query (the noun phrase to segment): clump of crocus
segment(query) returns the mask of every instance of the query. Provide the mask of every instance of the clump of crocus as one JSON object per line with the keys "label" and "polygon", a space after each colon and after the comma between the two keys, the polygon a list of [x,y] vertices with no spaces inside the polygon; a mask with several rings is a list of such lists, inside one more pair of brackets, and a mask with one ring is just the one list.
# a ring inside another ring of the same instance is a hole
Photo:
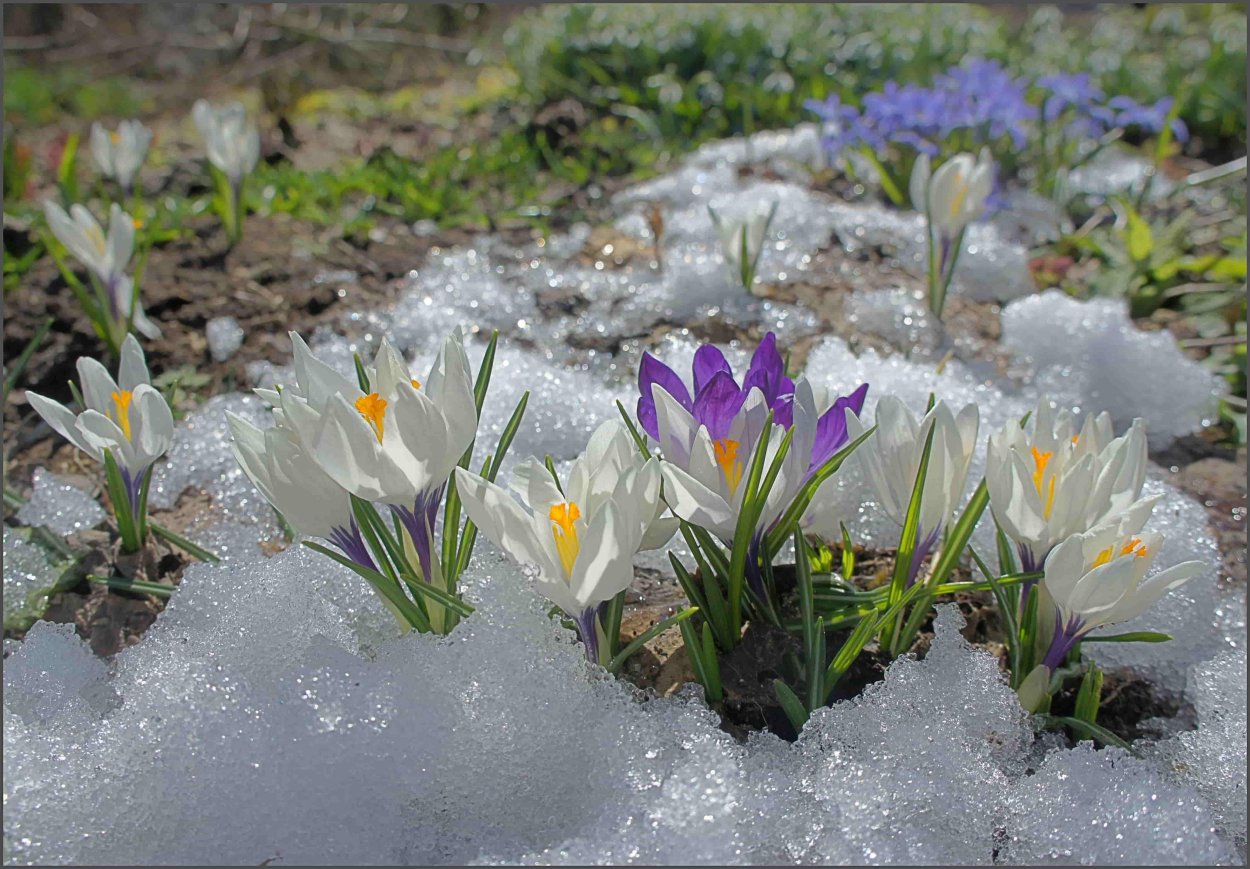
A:
{"label": "clump of crocus", "polygon": [[708,212],[717,230],[723,254],[735,277],[746,291],[750,293],[767,236],[777,209],[777,202],[766,205],[760,204],[740,219],[727,219],[708,206]]}
{"label": "clump of crocus", "polygon": [[[263,432],[235,417],[231,421],[236,458],[261,492],[297,532],[327,539],[342,555],[311,541],[306,544],[354,570],[371,584],[409,628],[444,633],[473,609],[456,594],[457,578],[469,562],[475,531],[471,525],[459,528],[459,497],[447,495],[449,478],[457,464],[468,466],[497,339],[493,338],[475,384],[458,329],[445,342],[428,375],[418,380],[389,342],[383,341],[371,367],[359,363],[355,380],[343,375],[313,355],[299,335],[293,332],[295,383],[281,389],[255,391],[274,407],[275,428]],[[523,398],[485,475],[493,479],[525,407]],[[393,525],[382,519],[374,502],[385,505],[394,518]],[[434,535],[441,507],[443,511],[443,542]]]}
{"label": "clump of crocus", "polygon": [[83,310],[97,333],[116,356],[124,337],[133,329],[148,338],[160,338],[161,330],[145,314],[138,298],[138,289],[134,279],[126,271],[134,250],[136,221],[116,203],[112,204],[107,235],[91,213],[81,204],[72,205],[69,213],[49,199],[44,203],[45,217],[55,239],[88,270],[92,291],[87,290],[65,265],[58,252],[53,254],[63,275],[74,291]]}
{"label": "clump of crocus", "polygon": [[[817,487],[840,463],[841,450],[847,445],[846,409],[861,409],[867,385],[819,410],[814,389],[805,379],[796,383],[788,376],[773,333],[767,334],[757,350],[740,385],[720,350],[709,344],[698,349],[693,362],[693,390],[669,367],[645,353],[639,372],[638,422],[663,453],[664,498],[676,516],[698,529],[699,542],[711,562],[726,566],[725,577],[704,576],[705,583],[723,584],[726,592],[723,619],[703,605],[707,595],[720,595],[722,591],[707,585],[702,598],[690,587],[686,591],[714,623],[718,646],[728,651],[736,642],[743,617],[744,583],[753,593],[749,604],[775,620],[777,597],[770,585],[772,559],[788,539]],[[709,550],[717,540],[731,551],[728,558]]]}
{"label": "clump of crocus", "polygon": [[1136,419],[1125,434],[1115,438],[1109,414],[1088,415],[1078,430],[1074,416],[1067,410],[1056,411],[1048,400],[1041,400],[1026,428],[1013,422],[988,438],[986,477],[992,511],[1000,528],[1016,545],[1023,571],[1039,571],[1051,550],[1061,541],[1118,516],[1139,498],[1145,477],[1148,447],[1141,420]]}
{"label": "clump of crocus", "polygon": [[1143,530],[1160,496],[1140,500],[1115,519],[1064,539],[1046,558],[1041,584],[1043,606],[1053,611],[1051,638],[1041,661],[1018,688],[1023,705],[1031,711],[1044,707],[1052,693],[1052,677],[1079,644],[1100,628],[1129,621],[1146,612],[1167,593],[1200,574],[1204,566],[1199,560],[1180,563],[1148,576],[1163,539],[1162,533]]}
{"label": "clump of crocus", "polygon": [[116,382],[104,366],[95,359],[83,357],[76,362],[79,375],[78,400],[84,409],[76,413],[58,402],[34,392],[25,393],[30,405],[53,429],[85,453],[105,466],[112,506],[125,552],[134,553],[144,545],[148,529],[147,494],[154,462],[169,450],[173,436],[173,418],[168,402],[151,384],[143,352],[134,336],[129,335],[122,341],[118,377]]}
{"label": "clump of crocus", "polygon": [[910,194],[913,207],[925,215],[929,306],[941,318],[946,297],[963,245],[963,240],[968,224],[982,215],[988,198],[992,190],[994,165],[987,148],[983,148],[977,158],[967,153],[956,154],[931,173],[929,154],[923,153],[915,160],[910,182]]}
{"label": "clump of crocus", "polygon": [[259,160],[259,133],[255,125],[248,122],[245,108],[237,101],[217,107],[202,99],[194,103],[192,115],[197,128],[205,143],[206,154],[217,190],[216,205],[223,220],[229,241],[234,245],[241,237],[243,217],[242,191],[244,182]]}
{"label": "clump of crocus", "polygon": [[97,167],[103,176],[117,183],[125,197],[130,197],[135,191],[135,184],[139,170],[144,163],[152,137],[151,131],[137,120],[121,121],[115,131],[110,131],[98,123],[93,123],[90,138],[91,151]]}
{"label": "clump of crocus", "polygon": [[456,483],[467,514],[488,537],[517,561],[537,567],[535,582],[539,591],[574,621],[589,661],[609,666],[614,660],[621,610],[612,619],[610,609],[633,581],[633,556],[640,550],[662,547],[676,530],[676,521],[663,516],[660,467],[657,459],[642,460],[623,425],[610,421],[599,428],[563,482],[541,462],[531,457],[517,468],[510,486],[522,500],[518,501],[503,488],[460,467],[456,472]]}

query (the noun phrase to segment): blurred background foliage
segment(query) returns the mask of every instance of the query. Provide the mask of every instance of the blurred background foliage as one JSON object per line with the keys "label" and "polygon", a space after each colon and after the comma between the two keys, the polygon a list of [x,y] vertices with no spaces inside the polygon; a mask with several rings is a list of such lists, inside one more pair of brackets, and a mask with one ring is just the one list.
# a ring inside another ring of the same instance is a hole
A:
{"label": "blurred background foliage", "polygon": [[[363,246],[377,220],[428,221],[443,229],[558,228],[593,216],[598,203],[623,184],[670,169],[674,160],[709,140],[815,120],[803,103],[833,95],[853,106],[889,81],[922,84],[969,57],[991,59],[1023,77],[1087,71],[1108,96],[1123,94],[1145,105],[1172,96],[1191,135],[1178,154],[1181,174],[1244,156],[1246,147],[1246,9],[1234,4],[987,6],[978,4],[449,6],[393,4],[346,5],[5,5],[5,287],[14,287],[43,252],[9,226],[40,221],[38,204],[62,171],[67,140],[85,135],[91,121],[139,117],[158,131],[146,179],[163,233],[175,234],[203,211],[208,190],[193,168],[201,148],[186,117],[195,98],[242,99],[261,119],[264,157],[246,197],[250,209],[322,225]],[[1192,223],[1193,205],[1182,197],[1158,209],[1113,202],[1084,227],[1039,256],[1062,264],[1053,281],[1075,295],[1123,294],[1139,317],[1165,310],[1185,316],[1238,396],[1244,396],[1245,170],[1201,206],[1208,212]],[[93,190],[89,159],[81,159],[82,190]],[[1070,258],[1097,267],[1068,269]]]}

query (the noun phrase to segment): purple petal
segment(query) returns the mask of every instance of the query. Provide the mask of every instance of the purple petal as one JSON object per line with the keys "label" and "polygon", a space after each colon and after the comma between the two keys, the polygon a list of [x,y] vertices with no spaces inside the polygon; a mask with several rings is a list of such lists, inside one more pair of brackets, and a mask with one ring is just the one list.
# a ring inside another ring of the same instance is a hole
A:
{"label": "purple petal", "polygon": [[732,422],[745,401],[745,394],[737,385],[730,373],[722,371],[714,374],[699,394],[694,404],[693,415],[696,421],[707,427],[709,435],[714,441],[727,437]]}
{"label": "purple petal", "polygon": [[721,351],[713,345],[708,344],[699,347],[694,356],[693,364],[694,386],[696,396],[700,393],[715,374],[719,372],[724,372],[732,375],[732,370]]}
{"label": "purple petal", "polygon": [[838,398],[818,421],[809,470],[814,471],[830,459],[848,440],[845,419],[845,409],[849,408],[858,416],[862,410],[869,384],[864,383],[849,395]]}
{"label": "purple petal", "polygon": [[[752,386],[760,388],[770,406],[783,394],[782,389],[786,380],[783,360],[776,346],[776,339],[774,333],[768,332],[753,355],[749,368],[743,383],[743,391],[748,392]],[[789,388],[792,394],[793,388],[792,382]]]}
{"label": "purple petal", "polygon": [[693,407],[689,391],[679,375],[649,353],[644,353],[639,370],[639,382],[640,396],[637,407],[638,420],[644,429],[652,438],[659,439],[656,410],[651,386],[656,383],[688,410]]}

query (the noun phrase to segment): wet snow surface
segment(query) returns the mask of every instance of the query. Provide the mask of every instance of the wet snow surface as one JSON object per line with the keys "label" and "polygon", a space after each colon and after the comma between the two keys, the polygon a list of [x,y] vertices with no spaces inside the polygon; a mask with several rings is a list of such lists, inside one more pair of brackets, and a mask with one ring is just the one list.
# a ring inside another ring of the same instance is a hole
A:
{"label": "wet snow surface", "polygon": [[[1147,490],[1164,494],[1152,526],[1168,535],[1156,569],[1197,557],[1212,568],[1125,629],[1166,629],[1177,640],[1157,645],[1099,644],[1086,650],[1106,666],[1130,664],[1194,703],[1198,727],[1143,746],[1142,757],[1037,739],[991,656],[963,642],[956,608],[941,610],[934,647],[923,661],[902,658],[860,697],[817,712],[795,745],[763,733],[740,745],[719,729],[694,685],[670,698],[649,697],[586,666],[571,634],[549,619],[517,569],[482,541],[465,586],[478,611],[447,638],[399,635],[389,614],[357,577],[298,546],[265,559],[257,542],[278,534],[271,511],[232,462],[223,417],[227,409],[265,425],[266,409],[254,397],[223,394],[188,416],[152,486],[152,503],[168,507],[188,485],[207,488],[216,506],[190,535],[226,556],[221,566],[195,565],[143,641],[102,662],[67,627],[39,622],[22,643],[7,643],[4,673],[5,862],[426,863],[1243,863],[1246,825],[1245,593],[1218,587],[1218,555],[1201,507],[1153,472]],[[783,342],[819,331],[812,312],[750,297],[733,286],[705,206],[729,216],[766,198],[779,202],[773,237],[760,261],[761,281],[798,280],[822,245],[890,245],[903,268],[920,274],[920,227],[916,216],[829,200],[801,183],[819,153],[813,129],[710,144],[674,173],[619,194],[617,229],[650,244],[646,211],[657,201],[664,211],[663,268],[596,268],[576,259],[590,228],[518,252],[486,237],[471,248],[437,251],[409,279],[408,295],[391,310],[358,313],[373,341],[386,333],[424,369],[442,335],[456,325],[503,331],[478,449],[492,449],[517,399],[530,390],[529,409],[508,464],[531,453],[570,460],[620,400],[632,411],[639,340],[659,324],[711,316],[776,330]],[[838,392],[870,382],[866,415],[890,392],[919,408],[931,390],[954,404],[979,403],[983,428],[971,478],[981,473],[987,434],[1031,409],[1042,392],[1081,412],[1107,409],[1119,427],[1144,416],[1154,449],[1200,427],[1214,415],[1218,384],[1164,333],[1140,333],[1117,301],[1080,303],[1055,292],[1031,295],[1022,230],[998,219],[973,231],[956,291],[1003,301],[1003,350],[1011,358],[1007,379],[955,359],[940,367],[928,353],[854,355],[839,338],[821,338],[807,358],[808,377]],[[936,327],[903,291],[857,291],[848,310],[900,345],[936,346]],[[850,467],[823,492],[824,523],[845,521],[857,542],[895,545],[898,530],[878,515]],[[83,527],[99,521],[75,489],[43,475],[25,521]],[[5,603],[33,555],[5,530]],[[653,349],[667,362],[687,371],[696,343],[679,328]],[[319,332],[313,348],[348,372],[354,344]],[[736,165],[767,163],[784,182],[738,178]],[[575,292],[586,304],[543,312],[536,298]],[[610,355],[569,339],[586,333],[612,339],[622,352]],[[261,364],[252,378],[278,382],[290,373]],[[216,327],[222,354],[234,342],[228,324]],[[736,367],[751,348],[725,347]],[[483,352],[479,334],[469,339],[474,362]]]}

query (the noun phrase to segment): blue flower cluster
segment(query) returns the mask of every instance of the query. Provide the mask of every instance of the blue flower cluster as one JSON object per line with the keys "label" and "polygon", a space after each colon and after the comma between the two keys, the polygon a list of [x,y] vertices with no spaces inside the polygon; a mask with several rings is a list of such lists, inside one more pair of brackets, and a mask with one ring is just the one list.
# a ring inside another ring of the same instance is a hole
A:
{"label": "blue flower cluster", "polygon": [[[1162,130],[1172,103],[1168,97],[1146,107],[1123,95],[1108,99],[1087,73],[1048,75],[1034,81],[1013,77],[995,61],[974,58],[935,77],[930,87],[888,81],[881,91],[864,95],[860,110],[832,95],[824,102],[810,101],[805,105],[833,127],[823,144],[832,158],[847,149],[864,146],[879,154],[892,145],[902,145],[935,157],[952,134],[961,133],[965,138],[960,147],[973,148],[1009,138],[1014,149],[1021,150],[1030,142],[1039,119],[1048,124],[1063,123],[1065,137],[1097,138],[1116,128],[1138,128],[1154,134]],[[1173,120],[1173,132],[1178,141],[1187,138],[1187,130],[1179,120]]]}

